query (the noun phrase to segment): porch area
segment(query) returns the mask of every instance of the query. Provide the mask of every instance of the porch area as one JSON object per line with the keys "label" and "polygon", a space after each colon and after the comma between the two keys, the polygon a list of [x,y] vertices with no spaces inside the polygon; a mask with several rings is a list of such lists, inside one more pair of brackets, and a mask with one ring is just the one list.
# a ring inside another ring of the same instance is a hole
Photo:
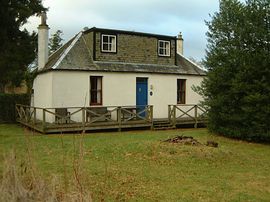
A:
{"label": "porch area", "polygon": [[191,125],[192,127],[196,127],[200,124],[206,124],[207,120],[206,115],[206,111],[201,107],[197,105],[168,105],[168,117],[160,119],[153,119],[153,105],[139,106],[106,106],[84,107],[47,108],[34,107],[18,104],[15,106],[16,110],[16,120],[23,125],[45,134],[51,133],[72,132],[92,131],[103,130],[116,130],[120,131],[124,129],[146,128],[147,129],[167,129],[179,127],[186,125]]}

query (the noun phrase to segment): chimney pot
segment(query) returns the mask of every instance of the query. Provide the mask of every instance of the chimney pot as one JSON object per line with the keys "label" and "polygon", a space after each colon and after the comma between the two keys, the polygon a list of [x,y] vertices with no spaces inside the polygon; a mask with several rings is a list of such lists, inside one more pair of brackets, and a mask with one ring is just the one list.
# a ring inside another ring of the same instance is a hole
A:
{"label": "chimney pot", "polygon": [[46,12],[43,11],[40,15],[41,17],[41,24],[39,25],[43,26],[41,25],[45,26],[43,25],[47,26],[46,19],[47,21],[47,16]]}

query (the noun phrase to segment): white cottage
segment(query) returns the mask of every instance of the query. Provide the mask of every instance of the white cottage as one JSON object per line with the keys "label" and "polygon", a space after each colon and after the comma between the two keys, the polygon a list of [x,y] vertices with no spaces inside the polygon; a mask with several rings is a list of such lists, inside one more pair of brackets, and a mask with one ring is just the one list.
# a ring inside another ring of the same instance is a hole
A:
{"label": "white cottage", "polygon": [[195,64],[183,56],[183,40],[180,33],[177,37],[129,31],[95,28],[96,27],[80,32],[49,57],[48,56],[48,26],[44,19],[39,27],[38,70],[38,74],[34,81],[32,106],[46,108],[54,108],[104,106],[136,106],[153,105],[153,118],[168,118],[168,104],[197,104],[202,98],[197,93],[192,90],[192,85],[199,86],[206,73]]}

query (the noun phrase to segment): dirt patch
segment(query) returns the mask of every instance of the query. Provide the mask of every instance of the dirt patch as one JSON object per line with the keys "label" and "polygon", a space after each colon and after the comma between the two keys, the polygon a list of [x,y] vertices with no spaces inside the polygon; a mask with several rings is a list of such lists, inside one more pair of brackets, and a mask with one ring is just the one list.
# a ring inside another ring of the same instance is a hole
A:
{"label": "dirt patch", "polygon": [[207,141],[206,146],[213,147],[218,147],[218,143],[213,141]]}
{"label": "dirt patch", "polygon": [[165,142],[176,143],[186,145],[190,145],[197,146],[204,145],[197,140],[190,136],[175,136],[177,137],[170,138],[164,141]]}
{"label": "dirt patch", "polygon": [[197,140],[191,136],[175,136],[177,137],[170,138],[162,142],[176,143],[185,145],[200,146],[205,145],[203,146],[218,147],[218,143],[213,141],[207,141],[206,144],[201,143]]}

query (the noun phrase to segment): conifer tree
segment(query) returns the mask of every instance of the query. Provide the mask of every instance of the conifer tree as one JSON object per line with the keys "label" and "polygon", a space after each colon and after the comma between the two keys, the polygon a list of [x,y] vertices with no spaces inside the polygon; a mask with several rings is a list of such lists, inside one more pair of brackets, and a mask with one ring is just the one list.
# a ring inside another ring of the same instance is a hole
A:
{"label": "conifer tree", "polygon": [[61,30],[57,30],[54,34],[52,34],[49,40],[49,50],[50,54],[51,54],[61,47],[62,45],[63,40],[62,36],[63,32]]}
{"label": "conifer tree", "polygon": [[221,0],[220,5],[220,10],[212,16],[212,20],[207,23],[209,30],[207,33],[208,41],[207,52],[205,60],[205,65],[208,69],[208,76],[203,82],[202,87],[198,89],[205,99],[204,103],[209,112],[209,129],[217,133],[232,137],[260,141],[270,141],[270,11],[269,0],[248,0],[244,3],[241,3],[237,0]]}
{"label": "conifer tree", "polygon": [[30,33],[25,29],[21,29],[22,27],[27,21],[30,16],[36,15],[46,10],[42,4],[42,0],[0,0],[0,37],[1,41],[0,46],[0,92],[2,92],[4,88],[5,84],[10,82],[15,85],[19,86],[24,76],[24,72],[27,70],[27,66],[34,60],[35,56],[35,52],[37,48],[37,37],[36,33]]}

